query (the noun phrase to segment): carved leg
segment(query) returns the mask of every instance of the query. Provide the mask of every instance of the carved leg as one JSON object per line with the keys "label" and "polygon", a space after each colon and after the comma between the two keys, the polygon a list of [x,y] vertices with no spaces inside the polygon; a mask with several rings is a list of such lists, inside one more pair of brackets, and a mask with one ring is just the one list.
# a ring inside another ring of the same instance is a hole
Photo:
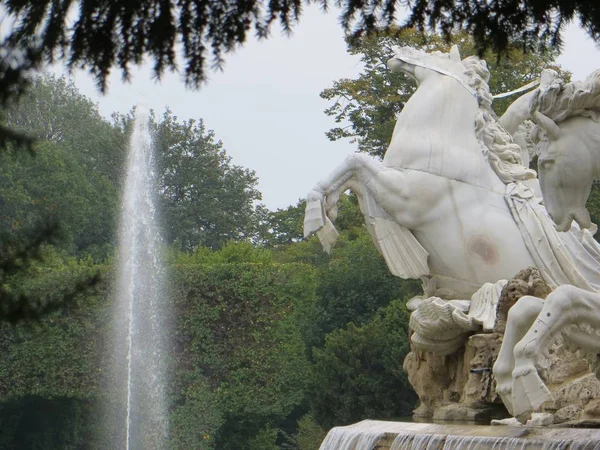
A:
{"label": "carved leg", "polygon": [[382,168],[381,162],[363,154],[352,154],[325,179],[319,182],[312,191],[308,194],[304,225],[304,233],[307,237],[311,232],[316,232],[326,251],[330,250],[337,237],[337,232],[331,221],[335,220],[337,213],[337,203],[341,194],[351,187],[360,198],[362,190],[366,188],[366,184],[372,180]]}
{"label": "carved leg", "polygon": [[497,385],[496,390],[502,399],[509,412],[513,415],[512,389],[513,381],[512,374],[515,362],[513,352],[515,347],[531,327],[542,309],[544,301],[540,298],[529,296],[524,296],[518,300],[516,304],[509,310],[506,324],[506,328],[501,348],[493,368],[493,372]]}
{"label": "carved leg", "polygon": [[[533,411],[537,409],[544,403],[552,399],[550,393],[538,374],[534,364],[537,358],[566,326],[571,324],[586,323],[595,328],[600,327],[600,294],[586,291],[570,285],[562,285],[550,294],[543,304],[543,308],[531,328],[514,348],[515,366],[513,373],[513,391],[514,415],[522,423],[528,419]],[[577,341],[583,341],[577,333],[571,337]]]}
{"label": "carved leg", "polygon": [[[322,180],[315,186],[314,191],[321,192],[325,198],[325,207],[328,212],[334,208],[341,194],[351,187],[358,195],[366,186],[383,168],[381,162],[367,155],[356,153],[347,157],[342,164],[333,171],[328,178]],[[333,221],[335,217],[330,217]]]}

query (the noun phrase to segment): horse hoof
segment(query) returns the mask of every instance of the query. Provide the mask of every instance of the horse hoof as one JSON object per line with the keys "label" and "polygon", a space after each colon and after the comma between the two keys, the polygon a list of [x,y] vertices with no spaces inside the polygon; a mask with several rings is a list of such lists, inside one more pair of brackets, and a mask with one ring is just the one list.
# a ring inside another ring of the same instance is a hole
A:
{"label": "horse hoof", "polygon": [[551,393],[539,376],[534,366],[532,366],[530,367],[521,369],[518,373],[513,376],[512,398],[513,408],[513,415],[522,423],[526,423],[531,417],[531,413],[537,410],[545,403],[553,400]]}

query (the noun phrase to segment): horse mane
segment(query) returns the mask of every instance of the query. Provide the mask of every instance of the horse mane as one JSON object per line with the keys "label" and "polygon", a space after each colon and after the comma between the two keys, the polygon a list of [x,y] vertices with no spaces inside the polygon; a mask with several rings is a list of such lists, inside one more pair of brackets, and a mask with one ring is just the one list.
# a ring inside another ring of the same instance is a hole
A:
{"label": "horse mane", "polygon": [[539,111],[556,122],[559,123],[573,116],[579,116],[588,117],[596,121],[600,121],[600,70],[596,70],[589,75],[584,81],[580,81],[565,83],[559,79],[549,86],[538,91],[531,100],[530,107],[532,118],[535,111]]}
{"label": "horse mane", "polygon": [[524,166],[521,158],[519,145],[514,142],[512,137],[500,124],[492,108],[493,97],[488,85],[490,74],[485,61],[475,56],[469,56],[462,61],[465,68],[464,74],[470,87],[476,91],[479,105],[479,110],[475,119],[475,133],[492,168],[503,183],[507,184],[537,177],[536,172]]}

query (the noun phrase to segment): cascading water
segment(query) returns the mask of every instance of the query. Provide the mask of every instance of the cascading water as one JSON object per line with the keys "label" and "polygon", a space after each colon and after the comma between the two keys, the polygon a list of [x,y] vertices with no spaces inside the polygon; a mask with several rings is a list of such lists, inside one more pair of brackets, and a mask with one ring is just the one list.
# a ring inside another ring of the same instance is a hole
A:
{"label": "cascading water", "polygon": [[447,425],[420,423],[392,422],[365,420],[355,424],[332,428],[321,445],[320,450],[600,450],[600,430],[593,429],[552,428],[546,427],[523,427],[468,425]]}
{"label": "cascading water", "polygon": [[146,108],[138,106],[129,148],[128,163],[123,199],[120,233],[118,279],[117,290],[115,352],[113,356],[114,382],[118,383],[117,406],[112,409],[118,417],[112,417],[112,428],[120,428],[112,433],[110,441],[117,447],[129,450],[165,449],[168,427],[167,422],[165,352],[166,339],[165,314],[162,303],[165,274],[161,255],[162,241],[159,230],[156,204],[157,186],[151,135],[149,127],[149,114]]}

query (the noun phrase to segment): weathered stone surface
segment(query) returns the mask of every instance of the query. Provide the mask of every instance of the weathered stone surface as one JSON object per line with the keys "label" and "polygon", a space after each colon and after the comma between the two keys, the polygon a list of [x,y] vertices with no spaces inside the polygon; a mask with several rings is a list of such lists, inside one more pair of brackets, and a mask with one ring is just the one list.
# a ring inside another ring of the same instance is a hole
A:
{"label": "weathered stone surface", "polygon": [[488,422],[493,419],[504,418],[507,414],[506,410],[503,405],[487,403],[488,404],[472,404],[456,403],[439,407],[434,410],[433,419],[437,421],[480,422]]}
{"label": "weathered stone surface", "polygon": [[[404,367],[421,401],[420,406],[413,413],[417,416],[449,421],[471,421],[501,417],[506,414],[496,393],[496,382],[491,370],[497,357],[503,338],[500,333],[483,333],[471,335],[458,352],[442,358],[429,353],[411,352],[406,360]],[[573,351],[572,346],[557,342],[537,361],[540,375],[552,394],[554,401],[544,404],[535,417],[543,414],[549,423],[569,423],[586,418],[600,417],[600,382],[590,370],[590,364],[599,370],[600,366],[597,356],[585,354],[581,351]],[[531,268],[519,272],[514,279],[509,281],[502,293],[503,308],[519,299],[522,294],[544,297],[550,292],[550,288],[541,278],[537,269]]]}
{"label": "weathered stone surface", "polygon": [[489,334],[477,334],[470,337],[466,346],[465,357],[465,361],[469,361],[468,366],[464,368],[468,371],[467,380],[464,390],[464,399],[465,403],[477,404],[482,402],[491,403],[496,402],[497,398],[495,390],[495,382],[491,370],[496,359],[502,341],[500,335],[496,333]]}
{"label": "weathered stone surface", "polygon": [[600,399],[596,399],[591,401],[590,401],[585,408],[584,412],[588,419],[589,418],[595,418],[600,417]]}
{"label": "weathered stone surface", "polygon": [[581,376],[590,373],[589,364],[579,351],[571,351],[561,344],[556,344],[549,349],[547,358],[543,359],[542,364],[544,366],[540,371],[540,375],[547,384],[551,391],[557,386],[575,377]]}
{"label": "weathered stone surface", "polygon": [[554,423],[561,423],[578,419],[582,411],[581,407],[577,405],[568,405],[558,410],[554,415]]}
{"label": "weathered stone surface", "polygon": [[504,333],[509,309],[515,304],[517,300],[526,295],[530,295],[541,298],[545,298],[552,290],[543,279],[540,274],[538,269],[534,267],[529,267],[522,270],[512,279],[507,284],[504,288],[498,302],[496,313],[496,321],[493,332]]}
{"label": "weathered stone surface", "polygon": [[578,428],[589,429],[596,429],[600,428],[600,419],[578,419],[580,420],[575,420],[554,425],[553,428],[567,428],[574,429]]}
{"label": "weathered stone surface", "polygon": [[432,417],[434,409],[444,402],[450,402],[454,392],[461,393],[465,382],[462,367],[462,351],[449,357],[442,357],[429,353],[424,353],[412,351],[406,357],[403,366],[408,375],[409,380],[420,400],[420,406],[413,412],[418,417]]}
{"label": "weathered stone surface", "polygon": [[495,333],[477,334],[470,337],[463,348],[454,355],[442,357],[430,353],[412,352],[408,354],[404,362],[404,368],[408,375],[409,381],[420,398],[420,406],[413,412],[415,416],[445,420],[468,421],[505,417],[507,413],[497,397],[491,369],[501,343],[501,336]]}
{"label": "weathered stone surface", "polygon": [[583,409],[589,402],[600,398],[600,382],[591,372],[585,375],[564,384],[560,388],[553,392],[554,400],[554,407],[558,410],[570,405],[576,405]]}

